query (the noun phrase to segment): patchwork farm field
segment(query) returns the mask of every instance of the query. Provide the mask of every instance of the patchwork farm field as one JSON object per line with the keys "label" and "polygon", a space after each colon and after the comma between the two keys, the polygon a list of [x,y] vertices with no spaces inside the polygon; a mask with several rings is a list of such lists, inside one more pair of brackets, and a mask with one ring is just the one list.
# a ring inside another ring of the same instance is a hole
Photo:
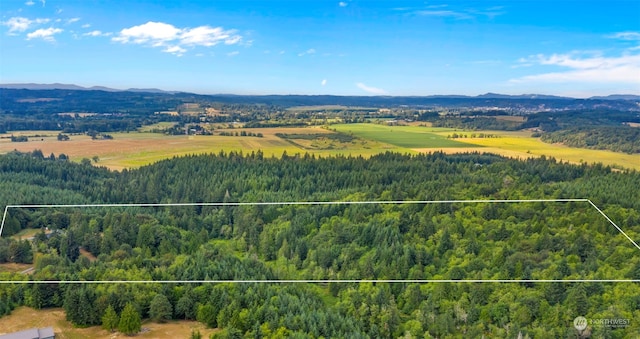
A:
{"label": "patchwork farm field", "polygon": [[[97,165],[117,170],[144,166],[164,159],[192,154],[228,152],[233,151],[246,153],[261,150],[266,157],[279,157],[285,152],[290,155],[307,153],[322,156],[350,155],[368,157],[386,151],[405,153],[431,152],[440,151],[446,153],[487,152],[520,159],[532,157],[546,156],[573,163],[591,163],[598,162],[618,168],[630,168],[640,170],[640,156],[607,151],[573,148],[558,144],[549,144],[531,136],[531,132],[523,131],[512,132],[504,131],[462,131],[453,129],[418,126],[391,126],[371,124],[330,124],[330,130],[317,127],[217,129],[216,132],[234,132],[260,133],[264,137],[246,136],[197,135],[193,136],[177,135],[173,136],[148,132],[149,128],[129,133],[111,133],[113,140],[93,140],[87,135],[71,135],[69,141],[57,141],[58,131],[26,131],[12,133],[16,135],[25,135],[29,137],[29,142],[11,142],[7,133],[0,140],[0,154],[16,150],[28,153],[38,148],[44,155],[65,153],[75,162],[85,158],[98,160]],[[491,134],[492,138],[471,137],[480,133]],[[452,139],[447,137],[456,133],[467,137]],[[347,138],[331,136],[335,132],[346,134]]]}
{"label": "patchwork farm field", "polygon": [[[334,130],[345,133],[352,133],[357,136],[396,145],[418,152],[428,152],[441,151],[447,154],[469,152],[485,152],[498,154],[509,157],[522,159],[534,157],[546,156],[573,163],[601,163],[618,168],[627,168],[640,170],[640,154],[628,154],[609,151],[567,147],[561,144],[549,144],[531,136],[531,132],[525,131],[464,131],[448,128],[427,127],[419,126],[386,126],[370,124],[342,124],[331,126]],[[462,134],[468,136],[453,140],[446,138],[454,133]],[[480,133],[492,135],[496,137],[488,138],[469,137],[473,134],[479,135]]]}
{"label": "patchwork farm field", "polygon": [[[255,134],[261,133],[264,137],[246,136],[167,135],[156,133],[141,132],[121,133],[111,133],[113,140],[93,140],[87,135],[71,135],[69,141],[57,141],[58,131],[26,131],[12,133],[16,136],[25,135],[29,137],[29,142],[11,142],[6,133],[0,141],[0,154],[16,150],[27,153],[39,148],[46,157],[52,153],[58,156],[61,152],[67,155],[74,161],[79,161],[84,158],[91,159],[97,157],[97,165],[116,170],[127,168],[135,168],[173,157],[194,154],[228,152],[238,152],[249,153],[260,150],[267,157],[280,157],[285,152],[290,155],[309,153],[318,156],[350,155],[367,157],[386,151],[410,152],[410,150],[379,142],[360,139],[349,143],[337,143],[326,142],[322,135],[336,133],[319,127],[301,128],[265,128],[217,129],[216,133],[229,132],[233,133],[242,131]],[[283,139],[275,134],[298,135],[312,134],[318,137],[313,141],[300,139],[292,140]],[[319,143],[320,147],[311,147],[313,142]]]}

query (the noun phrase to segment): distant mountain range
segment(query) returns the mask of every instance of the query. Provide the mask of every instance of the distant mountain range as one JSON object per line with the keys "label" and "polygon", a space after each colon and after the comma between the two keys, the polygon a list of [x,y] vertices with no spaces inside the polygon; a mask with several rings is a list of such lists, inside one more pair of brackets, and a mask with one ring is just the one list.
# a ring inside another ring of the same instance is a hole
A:
{"label": "distant mountain range", "polygon": [[161,93],[173,94],[179,92],[175,91],[166,91],[155,88],[130,88],[125,90],[117,89],[101,86],[84,87],[72,84],[63,84],[59,83],[47,84],[25,83],[15,83],[11,84],[0,84],[0,88],[19,89],[42,90],[56,89],[71,90],[95,90],[111,92],[121,92],[125,91],[130,92]]}
{"label": "distant mountain range", "polygon": [[[42,90],[58,89],[69,90],[94,90],[112,92],[135,92],[158,93],[173,94],[182,92],[179,91],[167,91],[155,88],[131,88],[123,90],[100,86],[84,87],[72,84],[63,84],[59,83],[47,84],[25,83],[13,83],[11,84],[0,84],[0,88],[17,89]],[[508,95],[493,93],[488,93],[476,96],[456,95],[436,95],[420,96],[420,98],[431,98],[436,99],[440,98],[459,99],[531,99],[560,100],[565,99],[570,100],[576,98],[559,96],[536,94]],[[626,94],[614,94],[606,96],[594,96],[587,99],[602,100],[625,100],[640,101],[640,95]],[[233,96],[228,94],[225,96]]]}

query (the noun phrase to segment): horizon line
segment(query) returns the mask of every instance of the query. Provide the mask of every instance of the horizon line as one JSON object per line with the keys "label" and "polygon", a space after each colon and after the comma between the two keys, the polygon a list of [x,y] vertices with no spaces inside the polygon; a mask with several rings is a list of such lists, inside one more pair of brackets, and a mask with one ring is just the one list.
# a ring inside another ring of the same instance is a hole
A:
{"label": "horizon line", "polygon": [[[304,94],[288,92],[289,93],[247,93],[239,94],[232,92],[202,92],[198,91],[166,89],[151,87],[131,87],[124,89],[98,85],[85,86],[72,83],[67,83],[55,82],[51,83],[19,82],[12,83],[0,83],[0,89],[52,90],[54,89],[67,90],[103,91],[112,92],[143,92],[152,93],[156,92],[168,94],[177,94],[182,93],[209,96],[221,96],[225,95],[236,96],[325,96],[348,97],[411,97],[422,98],[439,97],[443,98],[452,97],[459,97],[473,99],[493,95],[497,96],[514,97],[510,99],[548,99],[546,98],[518,98],[528,96],[553,97],[559,99],[590,99],[603,97],[620,96],[636,96],[640,98],[640,92],[636,93],[614,93],[579,96],[559,94],[533,93],[508,94],[490,91],[478,94],[382,94],[378,95],[356,94],[336,94],[324,93]],[[21,86],[42,86],[51,88],[38,88],[18,87]],[[77,87],[73,88],[55,87],[55,86]]]}

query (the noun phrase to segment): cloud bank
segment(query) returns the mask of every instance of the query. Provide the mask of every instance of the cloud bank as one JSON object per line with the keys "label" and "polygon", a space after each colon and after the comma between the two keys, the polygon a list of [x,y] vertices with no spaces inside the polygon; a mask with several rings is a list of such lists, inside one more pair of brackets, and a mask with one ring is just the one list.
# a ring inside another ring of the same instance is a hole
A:
{"label": "cloud bank", "polygon": [[[606,56],[601,52],[592,52],[588,53],[580,52],[547,55],[541,54],[533,55],[519,60],[519,65],[528,67],[534,65],[556,67],[563,70],[525,76],[510,80],[511,83],[525,83],[529,82],[548,83],[568,83],[572,82],[589,83],[612,83],[640,85],[640,54],[637,53],[638,46],[629,48],[614,56]],[[622,32],[609,36],[610,38],[629,41],[640,41],[640,32]]]}
{"label": "cloud bank", "polygon": [[177,55],[182,55],[189,49],[197,46],[210,47],[220,44],[233,45],[241,42],[242,37],[236,33],[236,30],[226,30],[221,27],[211,27],[207,25],[190,28],[179,28],[167,23],[150,21],[144,24],[123,29],[111,40],[115,42],[138,44],[160,48],[165,52]]}

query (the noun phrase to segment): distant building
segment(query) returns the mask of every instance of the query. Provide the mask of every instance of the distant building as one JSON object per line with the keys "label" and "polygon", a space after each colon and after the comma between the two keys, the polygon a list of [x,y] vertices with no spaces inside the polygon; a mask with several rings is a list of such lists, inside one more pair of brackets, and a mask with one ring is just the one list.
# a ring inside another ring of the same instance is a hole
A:
{"label": "distant building", "polygon": [[1,335],[0,334],[0,339],[55,339],[55,334],[52,327],[47,327],[41,329],[35,328],[17,332]]}

